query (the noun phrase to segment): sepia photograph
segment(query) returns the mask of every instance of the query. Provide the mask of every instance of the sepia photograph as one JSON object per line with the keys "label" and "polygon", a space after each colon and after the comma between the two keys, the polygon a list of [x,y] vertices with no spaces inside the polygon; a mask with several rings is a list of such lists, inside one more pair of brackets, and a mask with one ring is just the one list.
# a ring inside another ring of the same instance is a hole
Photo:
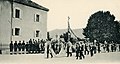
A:
{"label": "sepia photograph", "polygon": [[120,0],[0,0],[0,64],[120,64],[120,4]]}

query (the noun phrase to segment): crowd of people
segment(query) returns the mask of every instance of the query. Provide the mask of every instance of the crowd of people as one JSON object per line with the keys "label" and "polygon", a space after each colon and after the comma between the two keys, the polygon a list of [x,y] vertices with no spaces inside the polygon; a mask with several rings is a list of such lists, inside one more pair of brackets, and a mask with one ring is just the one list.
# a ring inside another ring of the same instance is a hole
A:
{"label": "crowd of people", "polygon": [[84,59],[86,55],[90,55],[91,57],[98,53],[103,53],[116,52],[120,52],[120,44],[118,44],[111,42],[113,43],[107,43],[105,40],[105,43],[92,42],[80,41],[76,40],[74,45],[72,42],[68,41],[69,42],[65,42],[62,40],[56,40],[58,41],[51,40],[53,41],[49,40],[47,40],[49,41],[45,44],[47,48],[46,49],[46,54],[48,54],[44,56],[47,56],[48,59],[50,54],[51,58],[57,55],[58,55],[58,56],[62,54],[60,53],[65,53],[63,55],[67,57],[72,57],[74,52],[75,53],[76,53],[75,57],[77,58],[75,59]]}
{"label": "crowd of people", "polygon": [[27,42],[23,41],[25,40],[21,41],[15,41],[13,44],[13,41],[11,41],[10,46],[10,54],[19,54],[17,53],[22,54],[20,53],[24,54],[24,53],[28,54],[39,53],[43,53],[45,49],[44,46],[45,46],[45,42],[46,41],[42,40],[37,39],[39,40],[32,39],[34,40],[31,39]]}
{"label": "crowd of people", "polygon": [[118,44],[111,42],[113,43],[107,43],[105,40],[105,43],[92,42],[86,41],[82,41],[76,40],[75,43],[69,42],[71,41],[65,42],[64,39],[60,39],[56,40],[54,39],[50,40],[52,39],[41,40],[37,39],[39,40],[30,39],[28,42],[22,41],[17,42],[16,40],[13,44],[13,41],[11,41],[10,46],[10,54],[15,54],[19,53],[19,54],[23,53],[22,54],[26,53],[27,54],[44,53],[46,58],[49,58],[51,56],[52,59],[53,57],[63,55],[61,56],[72,57],[74,52],[76,55],[75,54],[76,59],[84,59],[86,55],[90,55],[91,57],[95,55],[93,54],[99,53],[112,52],[116,52],[118,51],[119,53],[120,49],[120,44]]}

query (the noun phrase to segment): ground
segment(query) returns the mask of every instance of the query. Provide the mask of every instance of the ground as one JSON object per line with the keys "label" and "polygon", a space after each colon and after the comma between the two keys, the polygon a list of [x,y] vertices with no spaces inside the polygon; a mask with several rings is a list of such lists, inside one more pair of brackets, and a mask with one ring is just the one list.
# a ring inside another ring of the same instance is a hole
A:
{"label": "ground", "polygon": [[6,54],[0,55],[0,64],[120,64],[120,52],[112,52],[108,53],[98,53],[92,57],[91,58],[88,54],[85,59],[81,60],[76,60],[75,55],[75,54],[71,57],[67,57],[63,56],[61,57],[62,56],[57,56],[53,58],[46,59],[44,56],[44,54],[24,54],[18,55],[20,54],[14,55],[10,55]]}

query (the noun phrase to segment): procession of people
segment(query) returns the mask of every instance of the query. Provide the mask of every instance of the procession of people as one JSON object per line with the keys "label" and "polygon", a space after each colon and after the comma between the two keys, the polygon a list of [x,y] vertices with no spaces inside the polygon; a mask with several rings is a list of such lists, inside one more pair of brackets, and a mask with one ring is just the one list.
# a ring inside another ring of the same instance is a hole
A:
{"label": "procession of people", "polygon": [[70,57],[74,56],[73,53],[77,54],[75,55],[76,59],[85,59],[86,55],[88,55],[92,57],[93,56],[98,53],[103,53],[116,52],[120,52],[120,44],[113,43],[113,41],[110,43],[109,43],[105,41],[104,43],[94,42],[84,41],[80,41],[76,39],[75,43],[73,45],[73,41],[72,43],[69,39],[66,43],[63,38],[58,38],[60,39],[47,39],[45,40],[41,39],[43,40],[37,39],[39,40],[31,39],[27,42],[23,41],[25,40],[21,41],[15,41],[13,44],[13,41],[11,41],[10,46],[10,54],[33,54],[44,53],[45,57],[45,58],[49,58],[58,57],[58,56],[60,57],[67,56],[65,57]]}

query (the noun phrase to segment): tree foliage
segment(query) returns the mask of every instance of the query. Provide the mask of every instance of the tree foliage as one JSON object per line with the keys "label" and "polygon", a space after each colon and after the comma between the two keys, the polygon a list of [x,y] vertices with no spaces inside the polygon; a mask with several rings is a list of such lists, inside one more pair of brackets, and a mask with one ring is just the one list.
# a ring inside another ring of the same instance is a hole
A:
{"label": "tree foliage", "polygon": [[90,40],[91,41],[98,40],[96,41],[102,42],[106,41],[111,42],[112,41],[116,42],[120,42],[119,39],[120,41],[120,23],[117,21],[115,21],[115,16],[109,13],[111,12],[107,11],[104,11],[106,12],[100,11],[97,12],[91,15],[89,19],[88,18],[88,23],[86,27],[87,28],[82,29],[84,30],[83,35],[85,35],[87,39],[88,37]]}

